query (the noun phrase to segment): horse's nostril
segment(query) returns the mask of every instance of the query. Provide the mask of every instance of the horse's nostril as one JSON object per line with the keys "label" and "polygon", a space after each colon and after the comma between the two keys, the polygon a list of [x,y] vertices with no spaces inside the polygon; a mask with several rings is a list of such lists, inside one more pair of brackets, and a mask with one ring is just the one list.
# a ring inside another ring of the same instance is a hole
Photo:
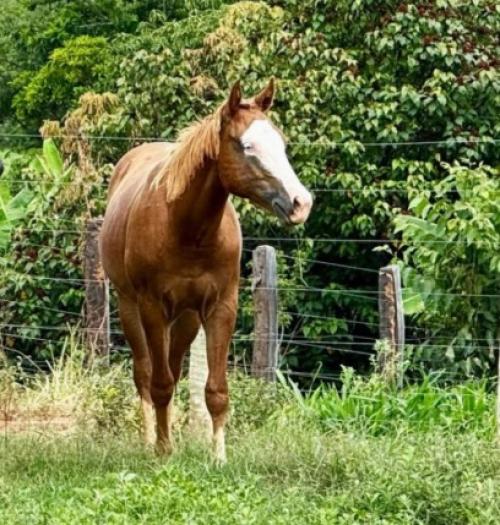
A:
{"label": "horse's nostril", "polygon": [[311,210],[312,204],[312,197],[306,190],[293,198],[292,204],[293,206],[293,210],[292,214],[289,218],[293,224],[300,224],[304,223],[307,219]]}
{"label": "horse's nostril", "polygon": [[293,206],[295,211],[296,210],[303,206],[303,202],[300,197],[295,197],[293,201]]}

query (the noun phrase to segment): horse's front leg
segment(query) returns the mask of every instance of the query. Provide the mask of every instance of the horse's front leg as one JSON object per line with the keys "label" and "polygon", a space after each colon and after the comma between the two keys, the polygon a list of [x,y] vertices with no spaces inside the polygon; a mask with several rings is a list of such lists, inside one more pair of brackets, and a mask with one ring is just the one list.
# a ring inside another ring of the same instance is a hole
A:
{"label": "horse's front leg", "polygon": [[133,357],[133,371],[134,381],[140,397],[142,415],[143,433],[143,438],[146,445],[154,445],[156,435],[154,423],[153,406],[150,389],[152,369],[150,353],[139,311],[137,303],[122,294],[119,294],[119,307],[120,317],[124,333],[128,342],[131,346]]}
{"label": "horse's front leg", "polygon": [[140,313],[151,356],[152,367],[151,382],[151,397],[155,408],[157,424],[157,451],[161,454],[169,454],[172,450],[169,419],[170,413],[169,407],[173,396],[174,388],[174,378],[169,365],[169,344],[170,326],[164,314],[162,302],[148,298],[142,298],[140,305]]}
{"label": "horse's front leg", "polygon": [[229,347],[235,324],[237,308],[237,299],[228,301],[222,301],[218,303],[204,322],[207,342],[207,358],[209,371],[205,391],[207,407],[212,419],[213,427],[213,442],[215,458],[218,463],[226,463],[224,429],[229,403],[227,376],[227,359]]}

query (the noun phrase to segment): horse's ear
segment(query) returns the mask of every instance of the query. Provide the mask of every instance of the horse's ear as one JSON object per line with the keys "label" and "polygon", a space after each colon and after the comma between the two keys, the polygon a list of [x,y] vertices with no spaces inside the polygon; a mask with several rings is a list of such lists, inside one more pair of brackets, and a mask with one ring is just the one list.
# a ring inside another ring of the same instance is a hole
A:
{"label": "horse's ear", "polygon": [[257,106],[265,113],[272,105],[274,97],[275,90],[275,86],[274,77],[271,78],[268,84],[259,94],[254,97],[254,101]]}
{"label": "horse's ear", "polygon": [[242,97],[241,86],[240,80],[237,80],[232,87],[229,96],[227,103],[225,105],[225,112],[227,117],[233,117],[237,112],[240,106],[241,101]]}

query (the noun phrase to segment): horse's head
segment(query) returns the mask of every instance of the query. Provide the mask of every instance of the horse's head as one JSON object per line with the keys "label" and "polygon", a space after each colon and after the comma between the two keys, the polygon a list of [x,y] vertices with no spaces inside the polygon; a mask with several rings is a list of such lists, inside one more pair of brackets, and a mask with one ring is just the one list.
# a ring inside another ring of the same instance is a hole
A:
{"label": "horse's head", "polygon": [[247,199],[275,214],[286,224],[302,224],[307,220],[312,206],[312,197],[297,177],[287,157],[284,138],[282,134],[267,117],[266,113],[272,104],[274,93],[274,83],[272,79],[263,91],[251,99],[243,101],[239,81],[234,85],[222,111],[222,122],[220,151],[218,163],[221,180],[226,189],[231,193]]}

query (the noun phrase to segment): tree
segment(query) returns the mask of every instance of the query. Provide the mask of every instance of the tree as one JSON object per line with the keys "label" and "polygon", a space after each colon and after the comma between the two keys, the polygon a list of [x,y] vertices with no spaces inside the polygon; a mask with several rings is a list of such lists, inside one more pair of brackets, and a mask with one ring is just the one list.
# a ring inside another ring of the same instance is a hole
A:
{"label": "tree", "polygon": [[94,37],[82,36],[66,42],[64,47],[57,49],[52,53],[48,62],[28,81],[31,76],[28,72],[18,77],[17,82],[22,79],[24,85],[13,100],[13,105],[16,110],[16,115],[20,121],[39,123],[46,119],[60,119],[74,105],[80,95],[99,83],[110,64],[111,54],[107,41],[101,37]]}

